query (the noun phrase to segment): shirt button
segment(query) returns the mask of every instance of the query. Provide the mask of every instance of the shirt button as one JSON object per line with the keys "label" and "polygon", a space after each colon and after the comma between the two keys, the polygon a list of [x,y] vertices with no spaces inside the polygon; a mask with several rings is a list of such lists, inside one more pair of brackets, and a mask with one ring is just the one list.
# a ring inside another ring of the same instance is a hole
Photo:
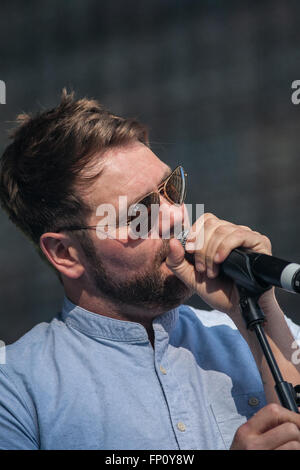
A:
{"label": "shirt button", "polygon": [[250,397],[248,401],[248,404],[251,406],[257,406],[259,403],[260,402],[258,398],[256,397]]}
{"label": "shirt button", "polygon": [[165,368],[161,365],[160,368],[161,373],[165,375],[167,374],[167,372]]}
{"label": "shirt button", "polygon": [[177,423],[177,428],[182,432],[184,432],[186,429],[186,425],[185,427],[184,423],[180,422]]}

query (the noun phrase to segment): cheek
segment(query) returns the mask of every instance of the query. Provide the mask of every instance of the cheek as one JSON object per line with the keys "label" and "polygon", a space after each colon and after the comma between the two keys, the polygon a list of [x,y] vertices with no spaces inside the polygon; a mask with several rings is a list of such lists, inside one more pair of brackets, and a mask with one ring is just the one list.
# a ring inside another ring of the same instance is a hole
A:
{"label": "cheek", "polygon": [[115,240],[102,240],[99,255],[105,267],[108,271],[118,271],[135,272],[144,270],[148,266],[152,265],[156,255],[161,247],[161,240],[131,240],[128,242],[123,242]]}

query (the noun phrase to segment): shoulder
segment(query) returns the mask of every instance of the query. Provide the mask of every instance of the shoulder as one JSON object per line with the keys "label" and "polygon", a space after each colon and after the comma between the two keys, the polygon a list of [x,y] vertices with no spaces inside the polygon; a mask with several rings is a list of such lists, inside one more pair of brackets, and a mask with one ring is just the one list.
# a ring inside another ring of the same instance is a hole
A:
{"label": "shoulder", "polygon": [[2,356],[2,360],[0,366],[2,373],[15,382],[22,383],[27,379],[33,379],[45,374],[46,367],[49,367],[55,350],[61,349],[68,333],[68,328],[58,314],[52,321],[40,323],[34,327],[15,342],[5,346],[5,352]]}
{"label": "shoulder", "polygon": [[66,324],[61,320],[60,313],[49,322],[43,322],[35,326],[15,342],[6,346],[6,364],[10,365],[15,358],[23,359],[23,361],[28,360],[30,355],[35,356],[33,355],[41,356],[47,347],[47,345],[52,339],[54,335],[58,336],[66,330]]}
{"label": "shoulder", "polygon": [[60,321],[59,317],[55,317],[50,323],[41,323],[37,325],[15,342],[2,348],[0,367],[0,448],[15,449],[35,449],[39,447],[38,424],[37,411],[34,398],[35,394],[35,384],[47,376],[49,385],[49,365],[51,356],[50,352],[54,341],[54,336],[56,342],[58,335],[54,333],[65,328],[64,324]]}

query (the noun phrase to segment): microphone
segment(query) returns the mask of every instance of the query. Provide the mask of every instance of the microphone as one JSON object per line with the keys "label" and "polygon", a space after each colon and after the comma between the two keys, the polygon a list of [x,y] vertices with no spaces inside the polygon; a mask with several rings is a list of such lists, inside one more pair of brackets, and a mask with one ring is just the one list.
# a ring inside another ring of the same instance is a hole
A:
{"label": "microphone", "polygon": [[[272,286],[278,287],[293,293],[300,293],[300,264],[286,261],[276,257],[240,248],[233,250],[220,266],[221,273],[229,277],[239,285],[251,291],[257,287],[266,290]],[[188,234],[187,230],[180,233],[177,237],[184,248]],[[185,257],[190,264],[194,264],[194,254],[185,252]]]}

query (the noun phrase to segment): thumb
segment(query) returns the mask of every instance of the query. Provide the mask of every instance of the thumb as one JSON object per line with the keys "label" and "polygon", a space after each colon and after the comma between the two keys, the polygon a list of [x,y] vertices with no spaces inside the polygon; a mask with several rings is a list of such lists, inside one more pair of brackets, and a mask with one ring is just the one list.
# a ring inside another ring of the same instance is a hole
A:
{"label": "thumb", "polygon": [[176,276],[188,284],[191,282],[191,276],[193,281],[195,277],[195,272],[194,268],[185,258],[185,253],[184,249],[179,240],[175,239],[170,239],[169,246],[170,250],[167,258],[166,259],[166,264],[169,269],[173,271]]}

